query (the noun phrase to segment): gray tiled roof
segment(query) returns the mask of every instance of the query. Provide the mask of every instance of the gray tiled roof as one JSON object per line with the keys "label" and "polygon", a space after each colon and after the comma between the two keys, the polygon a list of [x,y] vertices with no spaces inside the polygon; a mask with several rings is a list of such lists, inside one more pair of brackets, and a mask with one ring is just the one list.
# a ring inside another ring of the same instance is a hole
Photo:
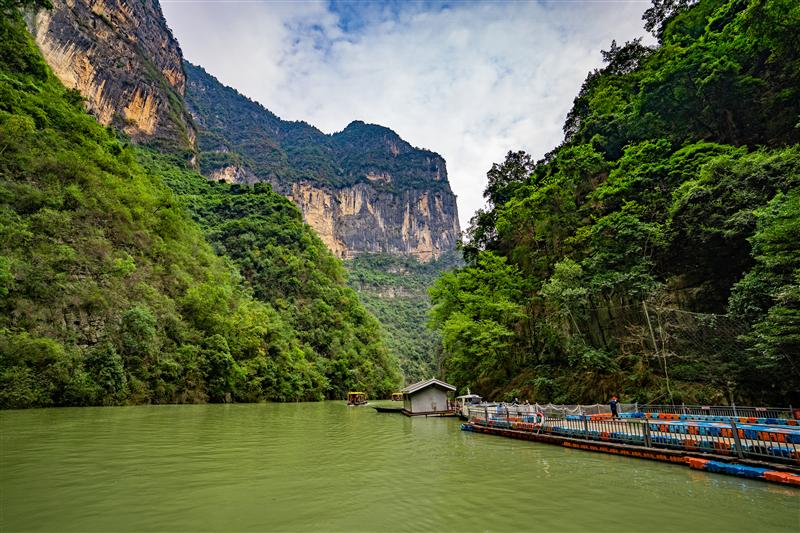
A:
{"label": "gray tiled roof", "polygon": [[418,382],[410,385],[402,389],[401,392],[409,394],[430,386],[435,385],[450,390],[455,391],[456,387],[454,386],[434,378],[432,378],[427,380]]}

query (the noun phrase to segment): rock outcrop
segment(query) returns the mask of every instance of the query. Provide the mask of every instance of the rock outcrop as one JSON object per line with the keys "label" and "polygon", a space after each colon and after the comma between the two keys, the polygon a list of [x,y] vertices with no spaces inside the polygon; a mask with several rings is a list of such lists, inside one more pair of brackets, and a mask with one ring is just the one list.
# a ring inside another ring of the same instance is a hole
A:
{"label": "rock outcrop", "polygon": [[201,170],[208,178],[249,184],[255,180],[268,181],[276,191],[292,199],[300,208],[307,223],[312,226],[331,250],[340,257],[348,259],[363,253],[385,253],[413,256],[422,261],[428,261],[454,249],[460,232],[455,195],[450,188],[444,158],[433,152],[413,147],[388,128],[356,121],[340,132],[328,136],[307,123],[284,121],[260,105],[221,83],[199,67],[186,63],[187,82],[186,101],[198,127],[198,142]]}
{"label": "rock outcrop", "polygon": [[195,133],[191,118],[185,110],[183,99],[186,83],[180,47],[166,24],[158,2],[137,0],[53,0],[54,8],[27,17],[30,30],[51,69],[67,87],[78,89],[85,99],[87,108],[103,124],[111,124],[126,132],[135,142],[145,142],[169,149],[195,149]]}
{"label": "rock outcrop", "polygon": [[444,253],[454,249],[460,231],[454,195],[441,191],[432,192],[423,188],[411,188],[400,191],[377,190],[371,183],[361,183],[336,189],[307,182],[293,183],[289,186],[273,182],[273,187],[287,196],[299,206],[307,223],[314,228],[328,247],[339,257],[350,259],[362,253],[387,253],[399,255],[410,255],[424,262],[440,257]]}

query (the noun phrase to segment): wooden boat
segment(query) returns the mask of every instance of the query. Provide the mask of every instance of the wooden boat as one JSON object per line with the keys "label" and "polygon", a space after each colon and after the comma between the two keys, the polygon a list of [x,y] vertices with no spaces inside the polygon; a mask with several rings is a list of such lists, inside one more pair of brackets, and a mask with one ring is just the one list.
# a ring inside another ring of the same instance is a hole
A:
{"label": "wooden boat", "polygon": [[368,403],[367,398],[365,392],[352,391],[348,392],[347,405],[350,406],[357,406],[364,405]]}
{"label": "wooden boat", "polygon": [[391,407],[377,406],[373,406],[374,409],[379,413],[402,413],[403,408],[401,407],[389,406]]}

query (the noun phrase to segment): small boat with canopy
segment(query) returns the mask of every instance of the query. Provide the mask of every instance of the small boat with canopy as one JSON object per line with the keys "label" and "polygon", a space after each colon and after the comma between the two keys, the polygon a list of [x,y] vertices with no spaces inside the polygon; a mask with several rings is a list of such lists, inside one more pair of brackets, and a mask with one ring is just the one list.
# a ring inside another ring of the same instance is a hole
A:
{"label": "small boat with canopy", "polygon": [[367,404],[368,400],[365,392],[356,391],[348,392],[347,403],[348,406],[358,406]]}

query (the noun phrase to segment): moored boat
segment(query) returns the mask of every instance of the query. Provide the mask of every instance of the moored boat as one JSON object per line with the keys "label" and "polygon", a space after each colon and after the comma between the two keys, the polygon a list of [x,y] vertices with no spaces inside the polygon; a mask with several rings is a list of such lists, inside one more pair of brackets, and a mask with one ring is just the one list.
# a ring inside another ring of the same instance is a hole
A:
{"label": "moored boat", "polygon": [[472,394],[468,388],[467,394],[456,397],[455,402],[456,411],[460,419],[464,420],[468,420],[468,407],[481,405],[482,397],[476,394]]}
{"label": "moored boat", "polygon": [[402,413],[403,407],[391,406],[371,406],[379,413]]}
{"label": "moored boat", "polygon": [[348,406],[357,406],[364,405],[368,403],[367,397],[365,392],[353,391],[348,392],[347,403]]}

